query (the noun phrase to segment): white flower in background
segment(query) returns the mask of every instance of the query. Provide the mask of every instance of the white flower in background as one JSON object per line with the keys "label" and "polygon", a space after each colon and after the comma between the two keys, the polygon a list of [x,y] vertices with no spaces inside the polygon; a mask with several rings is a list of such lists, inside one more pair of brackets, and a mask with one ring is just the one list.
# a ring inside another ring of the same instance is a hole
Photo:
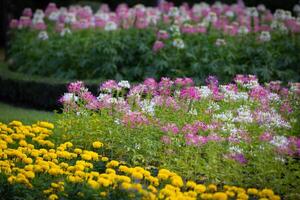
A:
{"label": "white flower in background", "polygon": [[101,100],[105,98],[106,97],[111,96],[108,94],[104,93],[100,93],[98,97],[96,98],[99,100]]}
{"label": "white flower in background", "polygon": [[123,88],[128,88],[129,89],[130,88],[130,84],[129,81],[125,80],[123,80],[119,82],[118,85],[119,86]]}
{"label": "white flower in background", "polygon": [[260,6],[259,4],[257,8],[258,10],[259,11],[263,12],[266,11],[266,6],[264,4],[260,4]]}
{"label": "white flower in background", "polygon": [[215,119],[223,121],[232,121],[233,119],[233,115],[231,111],[225,111],[225,112],[218,114],[213,114],[213,119]]}
{"label": "white flower in background", "polygon": [[216,22],[218,19],[217,14],[214,12],[208,12],[210,13],[206,16],[205,20],[212,23]]}
{"label": "white flower in background", "polygon": [[259,40],[263,42],[267,42],[271,40],[271,36],[270,32],[266,31],[262,31],[259,37]]}
{"label": "white flower in background", "polygon": [[276,93],[269,93],[268,95],[268,99],[271,101],[277,102],[281,102],[280,96]]}
{"label": "white flower in background", "polygon": [[224,133],[236,134],[237,133],[237,129],[235,125],[236,124],[230,123],[224,123],[224,124],[221,129]]}
{"label": "white flower in background", "polygon": [[74,102],[72,101],[77,102],[79,98],[73,93],[64,93],[63,98],[62,96],[62,101],[67,103],[70,102]]}
{"label": "white flower in background", "polygon": [[196,116],[198,115],[197,109],[193,108],[192,107],[188,113],[189,114]]}
{"label": "white flower in background", "polygon": [[180,15],[180,12],[178,8],[177,7],[173,7],[169,10],[168,15],[172,17],[176,17]]}
{"label": "white flower in background", "polygon": [[169,30],[170,30],[173,36],[180,36],[181,35],[179,26],[175,25],[171,25],[173,26],[170,26]]}
{"label": "white flower in background", "polygon": [[277,20],[285,20],[286,16],[286,14],[285,10],[281,9],[277,9],[274,14],[274,18]]}
{"label": "white flower in background", "polygon": [[236,146],[231,146],[229,147],[229,151],[230,151],[234,153],[243,153],[243,151],[240,147]]}
{"label": "white flower in background", "polygon": [[85,6],[82,8],[90,14],[94,13],[93,12],[92,8],[90,7],[92,6]]}
{"label": "white flower in background", "polygon": [[206,98],[212,95],[213,94],[211,90],[206,86],[201,86],[201,88],[197,87],[196,88],[200,91],[201,97]]}
{"label": "white flower in background", "polygon": [[252,123],[253,121],[253,119],[250,108],[247,106],[240,106],[237,110],[237,115],[234,119],[233,121],[235,122],[246,123]]}
{"label": "white flower in background", "polygon": [[32,20],[32,24],[43,23],[44,23],[44,19],[42,18],[36,17],[38,18],[33,18]]}
{"label": "white flower in background", "polygon": [[72,33],[70,29],[69,28],[65,28],[61,31],[60,36],[64,37],[65,35],[70,34]]}
{"label": "white flower in background", "polygon": [[49,20],[53,21],[57,21],[60,15],[60,11],[54,11],[56,12],[51,12],[51,13],[48,18],[49,18]]}
{"label": "white flower in background", "polygon": [[118,101],[118,99],[113,97],[112,97],[108,99],[108,102],[112,104],[116,104]]}
{"label": "white flower in background", "polygon": [[216,111],[220,109],[219,103],[218,105],[216,102],[210,102],[208,106],[208,109],[214,111]]}
{"label": "white flower in background", "polygon": [[289,145],[289,141],[287,137],[283,136],[274,136],[272,140],[269,142],[275,146],[281,148],[279,147],[283,148],[288,146]]}
{"label": "white flower in background", "polygon": [[238,33],[244,35],[249,33],[249,29],[245,26],[240,26],[238,30]]}
{"label": "white flower in background", "polygon": [[296,4],[293,8],[293,11],[297,14],[295,15],[300,16],[300,5],[298,4]]}
{"label": "white flower in background", "polygon": [[43,40],[48,40],[49,38],[48,33],[45,31],[41,31],[40,33],[39,31],[38,38],[38,39]]}
{"label": "white flower in background", "polygon": [[106,23],[104,29],[106,31],[112,31],[117,30],[118,27],[116,23],[112,21],[110,21]]}
{"label": "white flower in background", "polygon": [[177,38],[173,40],[172,45],[177,48],[180,49],[186,48],[185,47],[184,41],[180,38]]}
{"label": "white flower in background", "polygon": [[292,18],[292,14],[291,11],[285,11],[285,19],[291,19]]}
{"label": "white flower in background", "polygon": [[65,7],[60,7],[59,10],[60,14],[66,14],[68,11],[69,10]]}
{"label": "white flower in background", "polygon": [[215,43],[216,46],[225,46],[226,45],[226,41],[223,39],[218,38]]}
{"label": "white flower in background", "polygon": [[101,19],[105,21],[108,21],[109,19],[110,18],[108,13],[104,13],[100,11],[98,11],[95,15],[95,17]]}
{"label": "white flower in background", "polygon": [[224,14],[228,17],[231,18],[235,16],[235,13],[233,11],[229,10]]}
{"label": "white flower in background", "polygon": [[34,18],[44,18],[45,16],[44,12],[42,11],[44,10],[38,9],[37,9],[34,14],[33,17]]}
{"label": "white flower in background", "polygon": [[141,101],[140,100],[139,105],[140,107],[144,113],[147,113],[153,116],[154,116],[155,112],[155,105],[154,101],[151,101],[147,99],[145,99]]}
{"label": "white flower in background", "polygon": [[71,24],[77,21],[76,16],[76,14],[74,13],[67,13],[65,20],[65,23]]}
{"label": "white flower in background", "polygon": [[250,7],[248,8],[247,8],[246,12],[248,16],[255,17],[259,16],[258,15],[258,12],[256,7]]}

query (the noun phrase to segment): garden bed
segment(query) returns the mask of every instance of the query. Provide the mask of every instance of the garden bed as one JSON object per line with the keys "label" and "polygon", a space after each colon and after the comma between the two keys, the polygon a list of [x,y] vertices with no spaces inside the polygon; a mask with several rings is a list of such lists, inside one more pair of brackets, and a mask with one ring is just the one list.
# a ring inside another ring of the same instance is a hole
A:
{"label": "garden bed", "polygon": [[107,5],[103,5],[94,13],[90,7],[72,6],[68,8],[57,8],[55,4],[49,4],[45,11],[38,10],[33,13],[31,9],[25,9],[20,20],[11,20],[11,41],[9,47],[10,70],[33,74],[52,77],[76,79],[93,79],[97,78],[136,81],[141,81],[148,77],[158,78],[165,77],[192,77],[197,83],[202,82],[209,75],[213,74],[219,77],[220,82],[228,82],[237,74],[255,74],[263,82],[268,82],[274,80],[281,80],[285,82],[300,80],[300,58],[298,54],[300,47],[299,37],[300,27],[299,19],[293,16],[291,12],[282,10],[272,13],[262,5],[249,8],[239,4],[228,5],[216,3],[212,5],[201,3],[189,7],[185,4],[180,7],[175,7],[170,3],[166,2],[157,7],[147,7],[140,5],[131,8],[121,3],[115,11],[110,11]]}

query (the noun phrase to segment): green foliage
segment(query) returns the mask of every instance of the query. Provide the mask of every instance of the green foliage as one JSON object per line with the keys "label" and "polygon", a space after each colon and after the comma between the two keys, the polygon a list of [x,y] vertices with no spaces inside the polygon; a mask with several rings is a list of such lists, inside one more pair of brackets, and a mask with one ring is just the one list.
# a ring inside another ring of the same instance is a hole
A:
{"label": "green foliage", "polygon": [[[254,33],[243,36],[228,36],[214,30],[206,34],[191,35],[185,34],[182,37],[185,44],[185,49],[177,49],[172,46],[172,38],[164,41],[165,47],[155,54],[151,49],[155,41],[156,30],[150,28],[141,30],[133,28],[126,30],[119,30],[112,32],[91,29],[87,30],[75,31],[70,35],[63,37],[53,31],[48,32],[50,38],[46,41],[37,40],[38,32],[25,29],[11,32],[12,36],[9,51],[9,56],[11,64],[10,69],[28,74],[34,74],[59,78],[78,79],[91,79],[98,78],[136,81],[140,81],[147,77],[159,78],[164,76],[173,77],[185,76],[194,78],[198,83],[211,74],[218,76],[222,82],[230,81],[235,74],[256,74],[261,81],[281,80],[286,81],[300,81],[300,58],[298,54],[300,50],[300,43],[299,36],[294,34],[283,35],[275,31],[272,32],[272,41],[263,43],[258,41],[258,35]],[[224,38],[227,44],[223,46],[216,46],[215,43],[218,38]]]}

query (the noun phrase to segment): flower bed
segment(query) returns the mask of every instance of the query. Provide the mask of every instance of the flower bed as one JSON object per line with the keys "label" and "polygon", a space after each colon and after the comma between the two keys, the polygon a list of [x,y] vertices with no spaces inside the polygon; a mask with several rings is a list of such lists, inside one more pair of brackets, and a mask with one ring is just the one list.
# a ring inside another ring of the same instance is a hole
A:
{"label": "flower bed", "polygon": [[13,121],[8,125],[0,123],[0,180],[1,182],[0,189],[1,198],[8,199],[47,199],[51,200],[62,199],[212,199],[217,200],[259,198],[276,200],[281,198],[270,189],[265,189],[259,190],[255,188],[244,188],[226,185],[218,187],[214,184],[205,185],[197,183],[193,181],[185,181],[178,175],[166,169],[161,169],[157,172],[152,172],[141,167],[129,167],[123,162],[119,162],[115,160],[111,160],[103,155],[103,149],[107,146],[98,140],[89,145],[89,149],[75,148],[71,142],[59,143],[56,145],[49,139],[52,137],[54,125],[47,122],[39,122],[30,126],[24,125],[18,121]]}
{"label": "flower bed", "polygon": [[299,158],[300,152],[299,127],[299,102],[300,87],[299,83],[290,83],[290,87],[283,87],[279,81],[273,81],[265,85],[260,85],[256,77],[252,76],[237,75],[232,83],[225,85],[219,85],[217,79],[211,76],[206,79],[207,86],[194,86],[193,80],[188,78],[178,78],[174,80],[163,78],[158,82],[150,78],[139,84],[132,86],[126,81],[117,82],[112,80],[100,84],[100,93],[98,97],[93,96],[84,86],[82,82],[71,83],[68,87],[69,92],[64,95],[60,100],[64,105],[64,112],[58,122],[58,126],[64,134],[60,137],[66,140],[83,145],[88,145],[95,139],[100,138],[110,147],[108,153],[119,159],[135,165],[165,167],[172,170],[186,178],[200,181],[204,183],[211,182],[223,184],[233,184],[245,187],[269,187],[284,195],[299,195]]}
{"label": "flower bed", "polygon": [[299,18],[293,17],[290,11],[278,10],[273,14],[262,5],[250,8],[246,7],[242,4],[227,5],[218,3],[210,5],[203,3],[196,4],[190,7],[185,4],[177,8],[171,3],[165,2],[156,7],[147,7],[140,5],[130,8],[121,3],[113,13],[106,5],[102,5],[97,12],[93,12],[90,7],[72,6],[68,8],[57,8],[55,4],[49,4],[45,11],[36,10],[33,14],[30,8],[24,10],[23,15],[19,20],[12,20],[10,24],[12,37],[9,53],[10,57],[11,69],[28,73],[48,76],[83,79],[99,78],[100,77],[121,80],[141,81],[149,76],[159,78],[164,76],[173,77],[183,76],[192,77],[197,81],[203,81],[207,75],[213,74],[217,75],[221,81],[230,81],[235,74],[242,73],[257,74],[262,81],[268,81],[280,79],[284,81],[300,81],[299,53],[300,49],[299,37],[300,25]]}

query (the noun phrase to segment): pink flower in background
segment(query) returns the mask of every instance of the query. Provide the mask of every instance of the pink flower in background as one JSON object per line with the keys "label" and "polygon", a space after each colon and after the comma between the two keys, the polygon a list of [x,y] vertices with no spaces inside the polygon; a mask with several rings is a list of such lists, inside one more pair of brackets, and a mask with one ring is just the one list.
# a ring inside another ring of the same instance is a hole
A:
{"label": "pink flower in background", "polygon": [[170,137],[166,135],[165,135],[161,137],[161,141],[165,144],[171,144],[171,142],[172,142]]}
{"label": "pink flower in background", "polygon": [[73,82],[69,84],[67,88],[68,90],[68,92],[73,93],[79,94],[84,88],[84,83],[81,81],[75,81],[77,82]]}
{"label": "pink flower in background", "polygon": [[47,16],[51,15],[49,14],[58,10],[55,3],[49,3],[45,11],[45,15]]}
{"label": "pink flower in background", "polygon": [[36,30],[42,30],[40,31],[45,30],[46,30],[47,27],[45,23],[43,22],[39,22],[35,24],[34,23],[33,28]]}
{"label": "pink flower in background", "polygon": [[157,53],[159,51],[165,46],[163,42],[161,41],[157,41],[159,40],[155,41],[155,42],[152,49],[153,51],[153,52]]}
{"label": "pink flower in background", "polygon": [[17,19],[12,19],[10,22],[9,27],[12,29],[18,28],[19,22]]}
{"label": "pink flower in background", "polygon": [[273,139],[273,135],[269,132],[264,132],[264,133],[260,135],[259,139],[262,141],[268,142],[272,140]]}
{"label": "pink flower in background", "polygon": [[170,132],[174,134],[178,134],[179,133],[179,129],[175,123],[169,123],[167,124],[163,126],[162,126],[161,130],[167,133]]}
{"label": "pink flower in background", "polygon": [[19,27],[23,28],[27,27],[31,27],[30,26],[32,23],[30,18],[26,16],[21,16],[20,20],[19,21]]}
{"label": "pink flower in background", "polygon": [[121,88],[120,88],[115,80],[109,80],[107,81],[102,84],[101,83],[100,90],[101,90],[109,92],[111,92],[115,90],[121,90]]}
{"label": "pink flower in background", "polygon": [[22,15],[24,16],[31,17],[32,17],[33,13],[32,14],[32,9],[30,8],[25,8],[23,11]]}
{"label": "pink flower in background", "polygon": [[169,37],[169,36],[168,32],[163,30],[159,30],[157,34],[157,40],[164,39],[168,39]]}
{"label": "pink flower in background", "polygon": [[181,89],[180,93],[180,97],[185,99],[188,98],[186,99],[199,100],[200,98],[200,91],[195,87],[187,87],[189,88],[185,88]]}

